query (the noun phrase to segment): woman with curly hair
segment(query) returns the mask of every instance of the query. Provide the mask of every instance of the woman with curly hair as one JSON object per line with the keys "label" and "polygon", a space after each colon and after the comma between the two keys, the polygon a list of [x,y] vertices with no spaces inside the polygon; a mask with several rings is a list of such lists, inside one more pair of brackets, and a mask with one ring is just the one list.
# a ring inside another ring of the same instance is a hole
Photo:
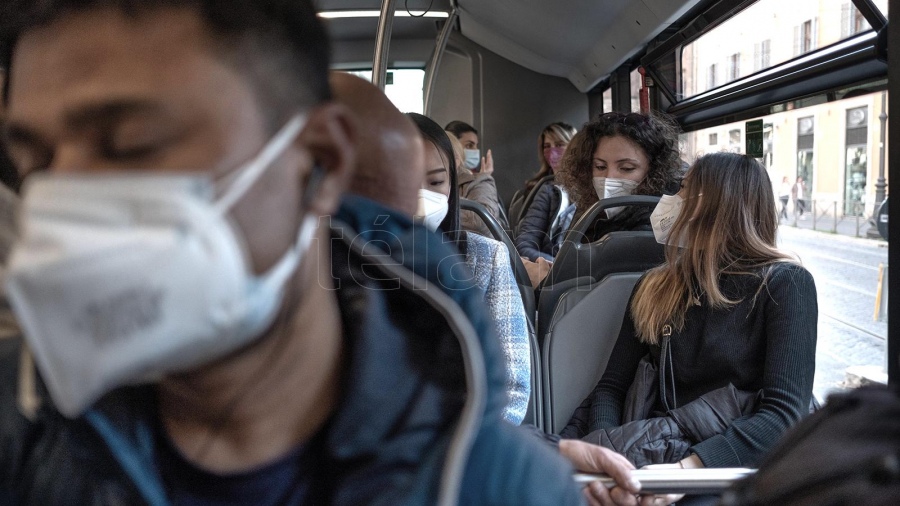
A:
{"label": "woman with curly hair", "polygon": [[[555,179],[568,193],[576,208],[573,223],[600,199],[629,195],[659,195],[678,192],[682,172],[682,164],[678,147],[678,128],[667,116],[611,112],[602,115],[596,120],[585,125],[569,144]],[[608,209],[588,230],[582,241],[594,242],[613,230],[650,230],[650,208],[634,206]]]}

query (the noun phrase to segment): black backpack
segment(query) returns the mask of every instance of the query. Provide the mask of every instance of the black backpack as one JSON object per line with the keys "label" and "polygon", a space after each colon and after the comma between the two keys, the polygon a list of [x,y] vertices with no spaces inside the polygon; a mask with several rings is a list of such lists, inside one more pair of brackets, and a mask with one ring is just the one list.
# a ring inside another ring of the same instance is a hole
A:
{"label": "black backpack", "polygon": [[773,505],[863,505],[900,505],[900,389],[893,387],[864,387],[854,391],[830,396],[825,406],[793,428],[766,458],[755,475],[738,483],[723,495],[720,504],[728,506]]}

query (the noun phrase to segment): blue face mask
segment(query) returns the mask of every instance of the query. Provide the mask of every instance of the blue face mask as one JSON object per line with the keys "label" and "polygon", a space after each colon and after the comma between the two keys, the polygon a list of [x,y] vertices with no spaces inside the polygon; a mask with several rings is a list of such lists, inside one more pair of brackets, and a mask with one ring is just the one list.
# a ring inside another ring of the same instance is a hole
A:
{"label": "blue face mask", "polygon": [[480,150],[476,149],[464,149],[465,157],[465,164],[467,168],[474,171],[479,167],[481,160]]}

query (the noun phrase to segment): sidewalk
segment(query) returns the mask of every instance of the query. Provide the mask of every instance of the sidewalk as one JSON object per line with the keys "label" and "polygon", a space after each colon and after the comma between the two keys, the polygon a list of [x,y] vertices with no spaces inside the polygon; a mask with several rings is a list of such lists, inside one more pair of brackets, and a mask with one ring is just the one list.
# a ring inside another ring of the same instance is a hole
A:
{"label": "sidewalk", "polygon": [[[841,207],[833,202],[814,202],[813,208],[815,212],[811,210],[805,213],[802,218],[791,212],[793,210],[789,208],[789,219],[780,218],[780,226],[792,226],[798,228],[852,237],[865,238],[882,242],[886,242],[877,232],[871,217],[843,215]],[[870,237],[867,233],[871,228],[875,237]]]}

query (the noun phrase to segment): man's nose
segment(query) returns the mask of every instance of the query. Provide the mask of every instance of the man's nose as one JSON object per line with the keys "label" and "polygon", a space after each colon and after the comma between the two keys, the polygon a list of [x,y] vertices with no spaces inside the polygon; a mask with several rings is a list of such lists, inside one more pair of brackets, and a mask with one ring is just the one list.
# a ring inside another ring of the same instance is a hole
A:
{"label": "man's nose", "polygon": [[89,149],[82,145],[73,143],[59,145],[55,151],[48,169],[50,172],[62,174],[65,173],[83,173],[99,166],[96,160],[92,160]]}

